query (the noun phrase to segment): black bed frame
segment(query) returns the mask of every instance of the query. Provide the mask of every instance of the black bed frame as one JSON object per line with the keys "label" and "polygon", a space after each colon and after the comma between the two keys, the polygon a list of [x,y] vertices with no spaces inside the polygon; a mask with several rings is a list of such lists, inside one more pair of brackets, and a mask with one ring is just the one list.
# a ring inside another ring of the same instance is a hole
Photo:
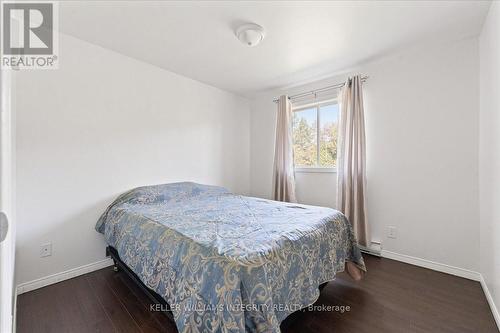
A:
{"label": "black bed frame", "polygon": [[[117,251],[114,247],[108,246],[106,249],[106,256],[112,258],[114,262],[113,270],[116,272],[120,270],[124,271],[132,280],[150,299],[153,303],[161,305],[161,308],[166,310],[164,313],[173,323],[174,321],[173,315],[170,309],[170,305],[165,301],[165,299],[153,290],[147,287],[140,279],[120,258]],[[319,286],[320,293],[328,282],[325,282]]]}

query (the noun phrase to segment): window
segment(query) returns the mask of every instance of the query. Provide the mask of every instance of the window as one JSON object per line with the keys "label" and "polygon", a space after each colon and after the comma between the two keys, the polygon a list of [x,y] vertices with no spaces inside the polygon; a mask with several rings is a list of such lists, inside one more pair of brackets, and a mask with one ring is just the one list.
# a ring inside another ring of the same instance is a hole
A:
{"label": "window", "polygon": [[316,104],[294,109],[293,116],[293,139],[294,159],[295,167],[308,169],[319,168],[336,168],[337,154],[337,130],[339,109],[336,101]]}

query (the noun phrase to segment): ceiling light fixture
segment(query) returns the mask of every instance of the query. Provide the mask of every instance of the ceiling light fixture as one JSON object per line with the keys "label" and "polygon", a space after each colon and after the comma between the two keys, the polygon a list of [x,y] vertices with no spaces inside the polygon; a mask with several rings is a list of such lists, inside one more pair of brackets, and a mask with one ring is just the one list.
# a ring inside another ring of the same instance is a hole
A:
{"label": "ceiling light fixture", "polygon": [[238,39],[244,44],[251,47],[258,45],[265,37],[265,33],[263,27],[253,23],[249,23],[241,26],[237,29],[235,33]]}

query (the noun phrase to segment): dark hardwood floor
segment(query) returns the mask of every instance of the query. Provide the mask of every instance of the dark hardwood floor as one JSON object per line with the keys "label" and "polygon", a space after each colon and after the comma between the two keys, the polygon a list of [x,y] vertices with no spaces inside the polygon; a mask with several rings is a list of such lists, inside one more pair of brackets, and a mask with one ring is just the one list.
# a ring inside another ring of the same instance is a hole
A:
{"label": "dark hardwood floor", "polygon": [[[386,259],[369,256],[365,256],[368,273],[363,281],[355,283],[346,274],[340,274],[338,278],[325,287],[316,305],[335,305],[349,307],[349,311],[308,311],[295,313],[284,322],[283,332],[294,333],[321,332],[353,332],[357,333],[370,332],[448,332],[453,333],[466,332],[477,333],[498,332],[492,315],[480,285],[476,282]],[[123,272],[115,273],[110,267],[18,296],[17,332],[172,332],[177,332],[175,327],[162,312],[150,312],[150,301],[142,292]]]}

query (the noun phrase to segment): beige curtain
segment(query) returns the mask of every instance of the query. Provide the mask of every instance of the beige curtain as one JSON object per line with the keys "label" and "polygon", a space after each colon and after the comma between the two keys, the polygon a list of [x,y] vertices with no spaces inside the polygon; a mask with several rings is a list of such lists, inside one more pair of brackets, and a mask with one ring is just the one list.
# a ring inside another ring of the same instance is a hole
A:
{"label": "beige curtain", "polygon": [[279,97],[278,105],[276,134],[273,179],[273,199],[279,201],[296,202],[293,157],[292,130],[292,115],[291,104],[286,94]]}
{"label": "beige curtain", "polygon": [[344,213],[352,225],[359,244],[368,247],[370,243],[366,212],[366,166],[366,154],[365,133],[362,84],[360,76],[355,76],[346,81],[345,85],[341,91],[340,102],[339,129],[338,128],[337,175],[338,179],[337,188],[337,209]]}

